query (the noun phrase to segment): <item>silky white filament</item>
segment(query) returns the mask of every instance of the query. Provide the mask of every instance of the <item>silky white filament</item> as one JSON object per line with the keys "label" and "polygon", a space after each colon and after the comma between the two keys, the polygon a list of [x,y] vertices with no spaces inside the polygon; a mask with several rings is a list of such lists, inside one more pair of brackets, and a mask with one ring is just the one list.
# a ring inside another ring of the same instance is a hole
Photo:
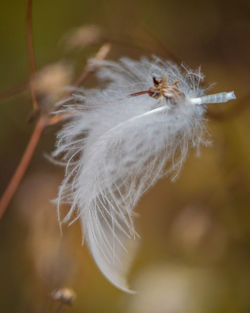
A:
{"label": "silky white filament", "polygon": [[[203,76],[200,71],[194,71],[154,57],[150,60],[142,58],[139,62],[124,58],[117,62],[103,61],[98,74],[99,79],[106,83],[105,89],[77,89],[71,98],[72,104],[60,109],[60,113],[73,113],[71,119],[58,134],[57,146],[53,156],[65,162],[65,177],[59,190],[57,201],[59,222],[71,222],[80,217],[84,237],[95,261],[102,272],[115,286],[127,292],[133,292],[127,287],[126,278],[133,256],[138,236],[134,226],[134,208],[143,194],[165,174],[171,174],[175,178],[188,154],[189,146],[198,149],[202,145],[207,145],[204,114],[206,110],[205,104],[225,102],[235,98],[234,92],[205,96],[205,90],[200,86]],[[64,203],[70,205],[68,213],[62,220],[60,214],[60,206]]]}

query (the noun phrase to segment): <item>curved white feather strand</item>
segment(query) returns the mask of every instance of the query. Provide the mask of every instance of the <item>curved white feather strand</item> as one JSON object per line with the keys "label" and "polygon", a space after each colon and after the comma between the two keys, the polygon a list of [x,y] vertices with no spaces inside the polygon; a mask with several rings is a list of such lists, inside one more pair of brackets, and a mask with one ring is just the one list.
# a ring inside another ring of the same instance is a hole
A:
{"label": "curved white feather strand", "polygon": [[[112,62],[104,61],[98,73],[99,78],[107,82],[106,89],[79,90],[75,98],[77,104],[65,107],[66,112],[75,111],[77,106],[80,112],[58,133],[57,148],[54,153],[54,157],[61,157],[63,162],[67,162],[64,180],[60,188],[58,196],[58,211],[62,203],[70,204],[71,208],[62,221],[59,213],[59,222],[68,222],[73,219],[73,213],[76,212],[76,218],[80,218],[84,237],[95,261],[102,272],[115,286],[127,292],[133,292],[127,287],[126,278],[133,257],[132,246],[136,244],[137,234],[134,227],[134,208],[142,195],[166,173],[174,173],[174,179],[186,157],[190,146],[198,149],[200,145],[209,143],[203,138],[206,132],[203,115],[208,98],[204,100],[204,91],[199,84],[203,77],[199,70],[194,72],[187,68],[181,69],[176,65],[154,57],[152,61],[144,58],[139,61],[123,59],[119,62]],[[152,85],[152,76],[159,78],[166,76],[168,85],[179,80],[178,88],[184,96],[174,103],[165,99],[159,100],[148,96],[147,94],[135,97],[128,97],[133,93],[149,89]],[[201,99],[193,103],[198,105],[191,105],[190,99]],[[89,108],[86,112],[81,110],[81,106]],[[221,102],[222,97],[218,96],[216,101]],[[230,99],[225,95],[225,101]]]}

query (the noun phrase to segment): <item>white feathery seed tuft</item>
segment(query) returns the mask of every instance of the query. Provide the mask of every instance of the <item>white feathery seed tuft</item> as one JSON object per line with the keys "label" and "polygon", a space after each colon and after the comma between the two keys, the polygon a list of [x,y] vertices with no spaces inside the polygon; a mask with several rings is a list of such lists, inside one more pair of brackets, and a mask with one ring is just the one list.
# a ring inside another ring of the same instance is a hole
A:
{"label": "white feathery seed tuft", "polygon": [[[58,134],[58,140],[53,156],[65,162],[65,177],[60,187],[57,200],[59,223],[73,222],[80,217],[84,237],[96,263],[108,280],[123,291],[134,293],[127,287],[126,276],[133,258],[132,247],[138,237],[134,225],[134,209],[141,196],[165,174],[172,174],[172,178],[176,177],[187,155],[190,146],[198,149],[202,145],[207,145],[204,113],[206,109],[205,103],[225,102],[235,98],[233,92],[207,96],[200,84],[204,77],[199,70],[193,71],[153,56],[152,60],[143,57],[139,62],[124,57],[119,62],[103,61],[97,74],[99,79],[105,83],[103,89],[77,89],[70,99],[73,104],[65,106],[59,112],[77,112]],[[70,210],[63,219],[60,215],[60,204],[70,204]]]}

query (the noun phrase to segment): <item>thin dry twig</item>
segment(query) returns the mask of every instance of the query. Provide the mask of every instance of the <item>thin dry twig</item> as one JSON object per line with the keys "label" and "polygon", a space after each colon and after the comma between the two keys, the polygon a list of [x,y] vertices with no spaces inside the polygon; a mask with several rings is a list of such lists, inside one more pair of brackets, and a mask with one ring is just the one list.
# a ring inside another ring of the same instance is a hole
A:
{"label": "thin dry twig", "polygon": [[13,176],[0,201],[0,219],[1,219],[12,198],[16,191],[29,165],[40,138],[44,129],[46,125],[46,121],[42,118],[40,118],[37,122],[32,135],[27,146],[20,162]]}
{"label": "thin dry twig", "polygon": [[[56,115],[50,115],[46,116],[40,116],[36,123],[33,133],[27,147],[21,160],[13,176],[0,201],[0,219],[1,219],[8,206],[18,187],[26,171],[31,160],[35,150],[38,144],[44,129],[50,125],[54,125],[60,122],[64,119],[72,116],[68,114]],[[86,68],[81,75],[78,80],[78,84],[81,84],[86,81],[90,74],[95,71],[92,69]]]}
{"label": "thin dry twig", "polygon": [[[108,43],[104,43],[99,49],[93,58],[90,59],[82,72],[79,77],[75,80],[74,85],[76,87],[81,86],[90,76],[92,74],[95,72],[98,66],[94,61],[95,60],[97,61],[101,61],[105,59],[109,53],[111,49],[111,45]],[[58,123],[64,119],[72,116],[75,113],[68,113],[70,114],[52,115],[50,117],[48,126],[49,125],[54,125]],[[57,111],[62,105],[60,105],[56,107]],[[79,111],[75,111],[76,115]]]}
{"label": "thin dry twig", "polygon": [[[40,117],[36,120],[36,124],[33,132],[19,164],[0,200],[0,219],[2,218],[21,181],[31,161],[42,134],[46,126],[53,125],[58,123],[64,119],[68,117],[68,115],[56,116],[50,115],[50,111],[41,115],[35,113],[39,112],[39,103],[38,103],[34,84],[35,72],[35,61],[33,45],[32,24],[32,0],[27,0],[26,5],[26,27],[27,39],[28,55],[30,71],[30,87],[32,99],[33,107],[33,114],[34,114]],[[78,79],[76,80],[75,85],[78,86],[85,82],[90,75],[96,70],[96,66],[94,63],[88,62],[84,70]],[[110,50],[110,44],[105,44],[100,48],[95,57],[98,60],[102,60],[106,57]]]}
{"label": "thin dry twig", "polygon": [[33,44],[33,40],[32,19],[32,0],[27,0],[26,5],[26,27],[27,45],[28,55],[30,74],[30,88],[32,99],[33,104],[33,108],[35,111],[39,110],[39,105],[37,99],[34,82],[35,76],[35,61]]}
{"label": "thin dry twig", "polygon": [[20,83],[11,87],[7,88],[6,90],[0,91],[0,101],[5,100],[3,99],[9,98],[18,94],[22,92],[26,91],[27,87],[28,87],[28,83],[26,82],[24,83]]}
{"label": "thin dry twig", "polygon": [[[47,122],[45,117],[40,117],[37,121],[32,135],[21,160],[2,197],[0,201],[0,219],[1,219],[17,189],[29,165],[39,141]],[[39,105],[37,99],[34,85],[35,69],[35,61],[33,45],[32,22],[32,0],[26,0],[26,28],[27,44],[28,56],[30,71],[30,87],[32,99],[33,107],[34,112],[39,110]]]}
{"label": "thin dry twig", "polygon": [[[94,73],[97,67],[95,63],[91,61],[89,61],[86,66],[84,70],[81,75],[77,78],[74,84],[75,86],[79,86],[93,73]],[[104,43],[98,51],[93,59],[100,61],[105,59],[110,51],[111,49],[111,45],[107,43]]]}

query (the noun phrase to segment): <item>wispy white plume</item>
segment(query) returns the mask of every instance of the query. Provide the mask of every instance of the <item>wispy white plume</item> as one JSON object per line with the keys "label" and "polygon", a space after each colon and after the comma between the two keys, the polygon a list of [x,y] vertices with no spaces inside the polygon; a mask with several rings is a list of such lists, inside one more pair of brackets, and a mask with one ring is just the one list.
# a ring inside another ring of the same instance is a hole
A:
{"label": "wispy white plume", "polygon": [[[138,236],[134,227],[134,209],[141,196],[165,174],[171,174],[175,178],[188,154],[189,146],[198,149],[202,145],[207,144],[205,122],[203,115],[206,109],[205,103],[225,102],[236,97],[231,93],[223,93],[206,97],[200,83],[203,79],[200,70],[194,71],[154,57],[150,60],[142,58],[139,62],[124,58],[117,62],[103,61],[97,75],[103,83],[103,89],[78,90],[72,97],[72,105],[65,106],[64,111],[79,111],[59,132],[56,150],[53,155],[56,158],[60,157],[65,163],[65,177],[59,190],[58,199],[59,222],[69,222],[80,218],[84,237],[95,261],[102,272],[113,284],[122,290],[132,292],[127,286],[126,277],[132,257],[130,246]],[[60,206],[63,202],[70,205],[69,213],[62,219],[60,215]]]}

